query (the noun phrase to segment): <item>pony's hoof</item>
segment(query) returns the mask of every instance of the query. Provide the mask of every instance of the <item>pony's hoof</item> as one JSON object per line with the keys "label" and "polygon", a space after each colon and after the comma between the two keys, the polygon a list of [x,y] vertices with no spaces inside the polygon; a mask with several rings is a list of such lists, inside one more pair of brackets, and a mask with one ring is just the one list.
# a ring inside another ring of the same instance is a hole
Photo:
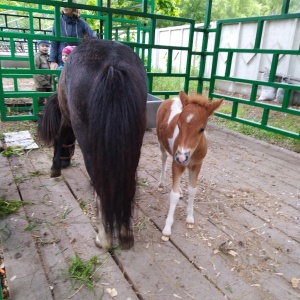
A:
{"label": "pony's hoof", "polygon": [[66,168],[70,166],[70,160],[62,160],[61,162],[61,166],[62,168]]}
{"label": "pony's hoof", "polygon": [[187,228],[192,229],[194,228],[194,224],[192,223],[187,223],[186,226]]}
{"label": "pony's hoof", "polygon": [[124,239],[120,241],[120,245],[121,249],[126,250],[127,250],[133,247],[134,243],[134,239],[132,238],[133,239],[124,240]]}
{"label": "pony's hoof", "polygon": [[95,245],[98,247],[103,249],[107,251],[111,248],[111,242],[105,239],[105,240],[101,242],[98,235],[99,235],[99,232],[96,236],[95,241]]}
{"label": "pony's hoof", "polygon": [[156,189],[160,192],[164,191],[163,190],[163,187],[162,186],[158,186],[158,189]]}
{"label": "pony's hoof", "polygon": [[134,244],[134,237],[132,228],[130,225],[130,228],[126,229],[125,226],[122,226],[119,235],[119,239],[120,247],[123,249],[130,249]]}
{"label": "pony's hoof", "polygon": [[50,174],[51,178],[56,177],[62,176],[61,175],[61,170],[59,169],[60,170],[54,169],[51,170],[51,176]]}
{"label": "pony's hoof", "polygon": [[165,241],[169,241],[170,237],[171,236],[168,236],[162,235],[161,239],[163,240],[161,241],[167,242]]}

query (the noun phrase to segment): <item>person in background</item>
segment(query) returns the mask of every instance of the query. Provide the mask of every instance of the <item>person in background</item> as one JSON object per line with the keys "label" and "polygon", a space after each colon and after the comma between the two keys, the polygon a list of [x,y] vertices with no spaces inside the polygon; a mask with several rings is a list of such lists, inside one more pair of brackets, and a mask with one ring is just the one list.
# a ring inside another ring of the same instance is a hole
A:
{"label": "person in background", "polygon": [[[50,45],[49,41],[44,40],[40,40],[37,42],[37,46],[38,50],[35,55],[34,60],[34,64],[36,69],[50,69],[50,63],[48,62],[49,54],[49,45]],[[37,92],[52,92],[52,75],[50,74],[34,74],[33,77],[35,85],[35,88]],[[38,106],[42,106],[45,104],[46,98],[42,97],[38,97]],[[32,114],[33,110],[33,106],[32,105],[28,114]]]}
{"label": "person in background", "polygon": [[[90,36],[97,39],[97,36],[92,30],[85,20],[81,19],[79,10],[74,8],[62,7],[62,15],[60,19],[60,26],[61,36],[64,37],[82,38],[85,36]],[[79,44],[75,42],[67,42],[51,41],[50,55],[49,59],[50,63],[50,67],[53,71],[63,64],[62,58],[61,54],[63,49],[67,46],[75,46]],[[55,23],[52,30],[53,37],[56,35],[55,30]],[[77,3],[76,0],[73,0],[73,3]]]}
{"label": "person in background", "polygon": [[[76,47],[77,46],[68,46],[64,48],[63,47],[62,54],[62,63],[63,61],[62,65],[58,66],[57,69],[58,70],[62,70],[68,58],[71,53]],[[57,77],[59,76],[55,76],[54,79],[57,84],[59,78]]]}

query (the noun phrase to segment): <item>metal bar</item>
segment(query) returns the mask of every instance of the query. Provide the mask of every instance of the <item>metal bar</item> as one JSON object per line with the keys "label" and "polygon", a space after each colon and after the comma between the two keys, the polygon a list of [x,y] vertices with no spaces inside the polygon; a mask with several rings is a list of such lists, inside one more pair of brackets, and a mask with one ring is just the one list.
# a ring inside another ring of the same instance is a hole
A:
{"label": "metal bar", "polygon": [[217,29],[215,38],[214,51],[212,66],[211,75],[211,79],[208,96],[210,97],[208,98],[212,98],[212,96],[214,89],[216,77],[216,72],[218,60],[219,48],[221,35],[222,25],[221,23],[217,22]]}
{"label": "metal bar", "polygon": [[268,123],[269,114],[270,110],[269,108],[264,108],[261,122],[261,125],[266,126]]}
{"label": "metal bar", "polygon": [[272,60],[271,67],[269,75],[269,82],[274,82],[275,80],[277,67],[279,58],[279,54],[278,53],[274,53],[273,56]]}
{"label": "metal bar", "polygon": [[282,8],[281,10],[281,14],[288,14],[289,10],[290,0],[283,0]]}
{"label": "metal bar", "polygon": [[262,35],[264,23],[264,20],[259,20],[257,24],[256,36],[255,38],[254,49],[259,49],[260,47]]}
{"label": "metal bar", "polygon": [[233,52],[229,52],[227,56],[226,67],[225,71],[225,75],[226,77],[230,76],[231,66],[232,64]]}

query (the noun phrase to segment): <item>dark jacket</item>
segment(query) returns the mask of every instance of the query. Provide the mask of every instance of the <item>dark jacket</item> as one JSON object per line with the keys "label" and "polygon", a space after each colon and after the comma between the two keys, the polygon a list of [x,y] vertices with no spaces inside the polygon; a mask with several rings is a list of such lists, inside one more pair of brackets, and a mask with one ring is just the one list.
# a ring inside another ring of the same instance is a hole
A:
{"label": "dark jacket", "polygon": [[[86,35],[93,36],[91,37],[97,38],[97,36],[92,30],[88,24],[82,19],[74,17],[70,18],[63,14],[61,18],[60,17],[60,22],[61,36],[64,37],[82,38]],[[58,63],[58,65],[63,65],[62,58],[62,51],[64,47],[69,46],[76,46],[79,44],[75,42],[65,42],[51,41],[50,54],[49,61]],[[53,25],[52,33],[55,37],[55,25]]]}
{"label": "dark jacket", "polygon": [[[52,79],[52,75],[50,74],[34,74],[33,77],[35,83],[35,87],[38,88],[51,88]],[[35,68],[38,69],[50,69],[50,64],[48,61],[49,56],[48,54],[44,54],[39,51],[37,52],[36,53],[34,59]]]}

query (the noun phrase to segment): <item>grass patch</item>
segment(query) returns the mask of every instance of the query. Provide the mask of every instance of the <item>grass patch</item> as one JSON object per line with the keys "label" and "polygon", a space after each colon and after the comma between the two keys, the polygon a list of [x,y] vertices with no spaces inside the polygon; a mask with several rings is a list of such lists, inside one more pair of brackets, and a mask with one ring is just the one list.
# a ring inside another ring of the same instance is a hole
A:
{"label": "grass patch", "polygon": [[94,284],[100,280],[100,277],[95,276],[95,274],[98,269],[98,267],[101,267],[102,263],[99,258],[100,257],[94,256],[90,259],[86,261],[84,261],[79,257],[77,253],[75,253],[75,258],[70,258],[69,261],[69,265],[67,274],[64,274],[66,278],[72,279],[73,283],[73,287],[75,288],[79,284],[84,286],[89,289],[93,289],[94,288]]}
{"label": "grass patch", "polygon": [[19,200],[7,200],[5,196],[1,196],[0,199],[0,217],[2,217],[12,213],[14,213],[22,206],[26,204],[32,204],[29,202],[27,202]]}
{"label": "grass patch", "polygon": [[20,147],[18,147],[8,146],[6,149],[1,152],[2,155],[6,157],[11,157],[13,155],[18,156],[22,155],[25,151],[24,148]]}

